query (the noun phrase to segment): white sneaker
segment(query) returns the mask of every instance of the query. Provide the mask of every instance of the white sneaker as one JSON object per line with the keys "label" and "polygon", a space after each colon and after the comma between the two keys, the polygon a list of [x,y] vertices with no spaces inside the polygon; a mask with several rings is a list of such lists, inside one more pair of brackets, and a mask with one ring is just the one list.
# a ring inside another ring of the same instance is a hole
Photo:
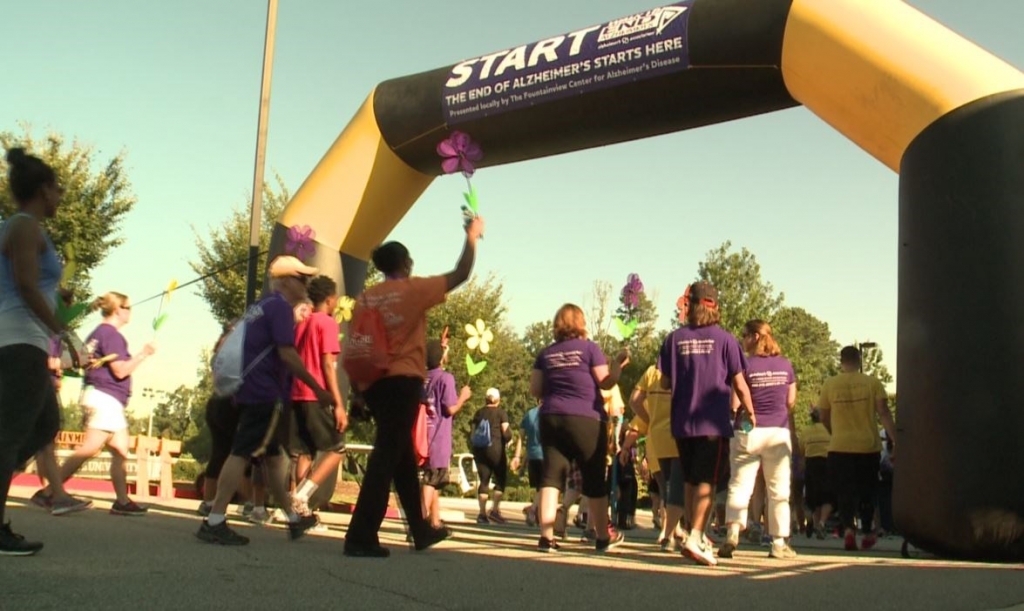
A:
{"label": "white sneaker", "polygon": [[271,520],[271,517],[265,508],[255,508],[248,516],[248,521],[255,524],[264,525],[269,524]]}
{"label": "white sneaker", "polygon": [[690,537],[687,541],[683,550],[683,554],[688,556],[700,564],[707,566],[716,566],[717,562],[711,545],[703,535],[698,542],[695,537]]}
{"label": "white sneaker", "polygon": [[783,542],[781,545],[772,544],[770,549],[769,556],[770,558],[779,559],[794,559],[797,557],[797,553],[792,549],[788,543]]}

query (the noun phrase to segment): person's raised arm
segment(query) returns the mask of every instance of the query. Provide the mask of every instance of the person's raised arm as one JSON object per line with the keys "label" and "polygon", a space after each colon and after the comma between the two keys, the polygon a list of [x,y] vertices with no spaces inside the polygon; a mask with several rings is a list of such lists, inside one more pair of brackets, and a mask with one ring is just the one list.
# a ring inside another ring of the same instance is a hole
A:
{"label": "person's raised arm", "polygon": [[127,360],[113,361],[108,364],[112,374],[117,380],[122,380],[130,376],[140,364],[150,356],[155,355],[155,345],[151,343],[146,343],[140,353]]}
{"label": "person's raised arm", "polygon": [[463,251],[456,265],[455,269],[445,275],[448,293],[469,279],[475,262],[476,245],[484,231],[484,218],[477,216],[466,227],[466,237]]}
{"label": "person's raised arm", "polygon": [[467,385],[462,387],[457,400],[454,404],[445,408],[446,413],[449,417],[453,417],[462,409],[472,396],[472,392],[469,386]]}
{"label": "person's raised arm", "polygon": [[630,355],[628,348],[623,348],[611,362],[611,365],[598,365],[592,367],[592,374],[599,387],[603,390],[611,390],[618,382],[624,367],[628,364]]}
{"label": "person's raised arm", "polygon": [[8,220],[9,227],[7,231],[6,248],[7,257],[10,261],[15,284],[19,294],[32,313],[55,335],[64,332],[64,326],[58,320],[38,287],[39,273],[39,253],[42,246],[42,237],[37,221],[31,218],[19,216]]}

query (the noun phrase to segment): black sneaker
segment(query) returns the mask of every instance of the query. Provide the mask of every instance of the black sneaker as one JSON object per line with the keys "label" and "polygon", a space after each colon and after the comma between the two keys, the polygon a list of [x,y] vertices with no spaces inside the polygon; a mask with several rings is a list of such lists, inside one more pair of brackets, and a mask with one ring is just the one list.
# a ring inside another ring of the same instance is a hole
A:
{"label": "black sneaker", "polygon": [[319,517],[313,513],[309,515],[301,515],[296,522],[289,522],[288,525],[289,536],[290,540],[296,540],[302,537],[311,529],[319,525],[320,521]]}
{"label": "black sneaker", "polygon": [[110,509],[110,513],[115,515],[132,516],[143,516],[147,514],[148,508],[139,505],[130,499],[128,502],[123,504],[115,501]]}
{"label": "black sneaker", "polygon": [[550,553],[560,551],[560,544],[553,539],[548,539],[542,536],[538,541],[538,551],[545,553]]}
{"label": "black sneaker", "polygon": [[249,544],[249,538],[238,534],[228,527],[226,521],[212,527],[207,520],[204,520],[199,530],[196,534],[197,538],[205,542],[229,546],[242,546]]}
{"label": "black sneaker", "polygon": [[597,539],[595,542],[595,551],[601,553],[613,549],[624,542],[624,535],[620,532],[609,527],[608,533],[609,537],[606,539]]}
{"label": "black sneaker", "polygon": [[363,558],[388,558],[391,552],[386,548],[378,544],[368,545],[351,542],[346,539],[343,552],[345,556]]}
{"label": "black sneaker", "polygon": [[0,556],[28,556],[33,555],[43,548],[43,543],[26,541],[24,537],[12,532],[9,521],[0,528]]}
{"label": "black sneaker", "polygon": [[422,535],[416,538],[414,546],[416,551],[423,551],[450,537],[453,534],[450,528],[444,526],[438,529],[430,528]]}

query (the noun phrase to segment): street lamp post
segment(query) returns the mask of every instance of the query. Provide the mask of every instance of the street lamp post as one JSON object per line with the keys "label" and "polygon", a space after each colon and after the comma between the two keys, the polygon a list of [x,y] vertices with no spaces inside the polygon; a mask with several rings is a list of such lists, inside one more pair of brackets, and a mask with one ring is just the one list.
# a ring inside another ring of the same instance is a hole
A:
{"label": "street lamp post", "polygon": [[152,437],[153,419],[157,400],[162,397],[166,397],[168,393],[162,390],[150,388],[142,388],[142,398],[147,401],[152,400],[153,402],[150,406],[148,420],[147,436]]}
{"label": "street lamp post", "polygon": [[863,372],[864,350],[867,349],[877,348],[878,343],[872,342],[863,342],[858,344],[858,350],[861,355],[860,372]]}
{"label": "street lamp post", "polygon": [[268,0],[263,68],[259,109],[253,190],[250,212],[250,233],[246,288],[246,309],[255,302],[257,290],[261,219],[262,195],[267,127],[270,103],[270,95],[276,25],[277,0]]}

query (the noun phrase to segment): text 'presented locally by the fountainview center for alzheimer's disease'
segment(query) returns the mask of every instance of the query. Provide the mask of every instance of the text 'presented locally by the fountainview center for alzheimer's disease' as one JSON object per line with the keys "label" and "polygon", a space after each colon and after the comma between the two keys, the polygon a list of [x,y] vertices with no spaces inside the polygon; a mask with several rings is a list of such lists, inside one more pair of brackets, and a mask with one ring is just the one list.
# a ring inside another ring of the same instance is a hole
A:
{"label": "text 'presented locally by the fountainview center for alzheimer's disease'", "polygon": [[454,66],[444,87],[443,107],[446,121],[453,124],[619,85],[626,82],[651,78],[687,68],[689,64],[687,38],[688,19],[693,0],[689,0],[639,13],[558,36],[464,61]]}

